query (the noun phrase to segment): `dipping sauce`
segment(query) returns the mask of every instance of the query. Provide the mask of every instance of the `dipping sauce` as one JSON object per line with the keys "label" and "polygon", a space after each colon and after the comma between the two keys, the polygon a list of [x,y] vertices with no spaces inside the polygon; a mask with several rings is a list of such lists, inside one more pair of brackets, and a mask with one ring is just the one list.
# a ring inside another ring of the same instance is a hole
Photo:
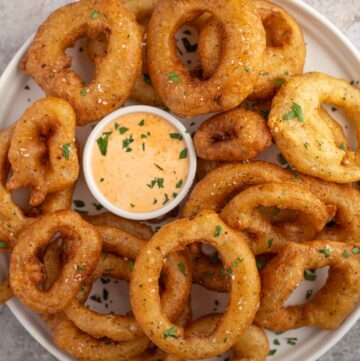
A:
{"label": "dipping sauce", "polygon": [[130,212],[143,213],[150,212],[162,208],[176,197],[186,182],[189,172],[189,165],[188,150],[181,134],[175,127],[159,116],[148,113],[139,112],[121,116],[110,123],[103,129],[102,134],[97,140],[93,147],[91,159],[93,176],[99,190],[111,203],[122,209]]}

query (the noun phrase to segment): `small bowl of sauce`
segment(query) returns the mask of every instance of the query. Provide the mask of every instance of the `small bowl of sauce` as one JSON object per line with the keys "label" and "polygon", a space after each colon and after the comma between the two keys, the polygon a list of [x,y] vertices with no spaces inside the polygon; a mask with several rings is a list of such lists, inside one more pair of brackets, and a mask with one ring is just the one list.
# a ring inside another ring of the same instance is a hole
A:
{"label": "small bowl of sauce", "polygon": [[176,207],[186,196],[194,180],[196,169],[196,155],[190,134],[179,120],[170,114],[160,109],[148,106],[139,105],[126,107],[113,112],[98,123],[91,133],[86,144],[83,158],[85,179],[92,194],[105,208],[114,213],[125,218],[139,220],[144,220],[157,218],[166,214]]}

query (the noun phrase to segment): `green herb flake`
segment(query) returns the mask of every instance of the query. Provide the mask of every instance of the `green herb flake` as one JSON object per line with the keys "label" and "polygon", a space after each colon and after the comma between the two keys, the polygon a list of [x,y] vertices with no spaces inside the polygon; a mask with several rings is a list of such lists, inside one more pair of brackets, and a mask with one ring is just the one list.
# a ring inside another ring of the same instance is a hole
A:
{"label": "green herb flake", "polygon": [[360,252],[360,248],[358,247],[353,247],[351,251],[354,255],[358,255]]}
{"label": "green herb flake", "polygon": [[270,111],[267,109],[260,109],[260,111],[262,115],[264,118],[265,119],[267,120],[269,117]]}
{"label": "green herb flake", "polygon": [[143,119],[137,124],[140,126],[144,126],[145,124],[145,120]]}
{"label": "green herb flake", "polygon": [[164,169],[160,166],[158,164],[154,163],[155,167],[162,171],[164,171]]}
{"label": "green herb flake", "polygon": [[170,138],[173,139],[179,140],[179,141],[183,140],[183,136],[179,133],[170,133]]}
{"label": "green herb flake", "polygon": [[271,349],[268,354],[268,356],[272,356],[276,354],[277,350],[275,349]]}
{"label": "green herb flake", "polygon": [[219,237],[222,231],[222,227],[219,225],[217,225],[213,236],[216,238]]}
{"label": "green herb flake", "polygon": [[85,270],[85,267],[81,265],[76,265],[76,270],[82,272],[86,271]]}
{"label": "green herb flake", "polygon": [[80,91],[81,95],[86,96],[87,94],[87,90],[84,88],[83,87]]}
{"label": "green herb flake", "polygon": [[266,264],[266,261],[262,260],[260,260],[256,259],[257,270],[258,269],[260,271],[263,269]]}
{"label": "green herb flake", "polygon": [[154,205],[158,203],[158,200],[155,198],[154,197],[153,204]]}
{"label": "green herb flake", "polygon": [[176,184],[176,188],[178,189],[182,187],[183,181],[181,178]]}
{"label": "green herb flake", "polygon": [[278,87],[280,87],[286,83],[286,80],[283,78],[277,78],[272,80],[275,84]]}
{"label": "green herb flake", "polygon": [[252,70],[250,67],[246,67],[244,68],[245,72],[251,72]]}
{"label": "green herb flake", "polygon": [[178,337],[176,335],[177,330],[174,326],[173,328],[171,328],[165,331],[163,335],[164,339],[166,339],[170,337],[171,338],[177,339]]}
{"label": "green herb flake", "polygon": [[184,263],[179,263],[178,266],[179,270],[186,276],[186,267]]}
{"label": "green herb flake", "polygon": [[317,275],[313,273],[309,273],[306,269],[304,272],[304,279],[307,281],[315,281],[317,279]]}
{"label": "green herb flake", "polygon": [[226,269],[226,275],[230,276],[231,274],[232,276],[233,271],[231,267],[230,267]]}
{"label": "green herb flake", "polygon": [[81,200],[73,200],[74,205],[78,208],[82,208],[85,207],[85,202]]}
{"label": "green herb flake", "polygon": [[294,337],[290,338],[284,338],[287,340],[287,344],[292,345],[292,346],[296,345],[296,343],[298,339]]}
{"label": "green herb flake", "polygon": [[270,248],[271,248],[273,243],[273,239],[272,238],[267,241],[269,249]]}
{"label": "green herb flake", "polygon": [[167,204],[169,201],[170,200],[168,195],[166,192],[164,195],[164,200],[162,204],[163,205]]}
{"label": "green herb flake", "polygon": [[344,151],[345,153],[347,150],[346,145],[343,143],[340,144],[340,149]]}
{"label": "green herb flake", "polygon": [[185,148],[180,152],[179,157],[179,159],[186,159],[187,157],[188,152],[187,148]]}
{"label": "green herb flake", "polygon": [[100,14],[96,11],[95,11],[91,13],[90,18],[95,20],[95,19],[99,18]]}
{"label": "green herb flake", "polygon": [[330,249],[328,248],[324,248],[326,249],[320,249],[319,252],[320,253],[325,255],[325,258],[329,258],[331,253]]}
{"label": "green herb flake", "polygon": [[135,262],[133,260],[129,260],[128,263],[129,268],[131,272],[134,270]]}
{"label": "green herb flake", "polygon": [[180,83],[181,81],[180,77],[174,72],[169,72],[168,71],[167,76],[173,83]]}
{"label": "green herb flake", "polygon": [[276,339],[273,341],[274,345],[280,346],[280,341],[277,339]]}
{"label": "green herb flake", "polygon": [[291,106],[291,111],[284,115],[283,115],[282,119],[287,121],[288,120],[296,118],[300,122],[304,122],[304,118],[302,108],[300,105],[294,102],[293,103]]}
{"label": "green herb flake", "polygon": [[67,143],[69,144],[66,144],[62,145],[63,151],[62,155],[65,159],[69,160],[70,156],[71,144]]}
{"label": "green herb flake", "polygon": [[106,156],[107,152],[109,138],[112,133],[113,132],[105,132],[107,133],[103,133],[103,136],[98,138],[97,141],[98,146],[102,155],[105,156]]}
{"label": "green herb flake", "polygon": [[7,248],[7,244],[5,242],[1,241],[0,242],[0,249],[4,249]]}
{"label": "green herb flake", "polygon": [[130,137],[123,140],[122,144],[122,148],[125,149],[132,149],[128,147],[131,145],[130,144],[134,142],[134,139],[132,135],[130,135]]}
{"label": "green herb flake", "polygon": [[346,259],[350,258],[349,257],[349,254],[347,250],[345,249],[343,253],[343,257]]}
{"label": "green herb flake", "polygon": [[176,198],[178,194],[174,192],[173,191],[172,195],[174,199]]}
{"label": "green herb flake", "polygon": [[284,156],[282,156],[284,155],[280,153],[278,156],[278,160],[281,165],[287,165],[288,163]]}

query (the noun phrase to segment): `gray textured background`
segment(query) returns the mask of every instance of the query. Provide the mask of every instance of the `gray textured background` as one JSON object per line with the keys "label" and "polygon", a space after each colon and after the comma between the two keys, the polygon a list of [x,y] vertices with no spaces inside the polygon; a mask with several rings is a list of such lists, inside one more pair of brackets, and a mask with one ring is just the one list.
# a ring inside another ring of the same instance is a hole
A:
{"label": "gray textured background", "polygon": [[[1,27],[0,36],[0,74],[4,70],[7,64],[22,44],[52,10],[70,1],[62,0],[0,0]],[[0,323],[1,327],[0,348],[0,361],[54,361],[55,359],[34,340],[22,327],[12,315],[7,307],[1,308]],[[360,0],[304,0],[326,16],[344,32],[360,50]],[[360,354],[359,340],[360,336],[360,320],[353,328],[336,346],[319,360],[324,361],[360,361]]]}

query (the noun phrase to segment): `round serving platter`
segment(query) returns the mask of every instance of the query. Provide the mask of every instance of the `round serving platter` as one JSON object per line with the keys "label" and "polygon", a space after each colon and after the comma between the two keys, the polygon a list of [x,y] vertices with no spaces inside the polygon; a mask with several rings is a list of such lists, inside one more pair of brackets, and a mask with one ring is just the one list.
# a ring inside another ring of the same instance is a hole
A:
{"label": "round serving platter", "polygon": [[[305,71],[319,71],[357,83],[360,72],[360,55],[356,49],[338,29],[313,9],[299,0],[280,0],[275,2],[287,9],[295,17],[302,27],[307,45],[307,58]],[[344,336],[360,317],[360,306],[358,306],[338,330],[331,332],[314,328],[303,328],[280,334],[268,333],[271,350],[268,359],[274,361],[309,361],[316,360]],[[28,106],[38,99],[44,97],[43,93],[30,77],[22,73],[19,69],[20,63],[32,39],[29,39],[13,58],[0,79],[0,97],[2,101],[0,112],[1,130],[17,121]],[[129,311],[128,287],[125,283],[103,278],[95,285],[88,303],[89,307],[100,312],[124,313]],[[52,341],[51,333],[40,317],[24,306],[15,297],[6,304],[28,332],[54,356],[61,361],[72,361],[71,357],[57,348]],[[226,306],[227,295],[207,291],[200,287],[194,285],[192,301],[194,317],[214,312],[222,312]],[[304,303],[313,296],[326,280],[327,269],[318,271],[309,278],[313,280],[304,280],[288,301],[288,304]],[[74,209],[82,213],[99,214],[105,210],[92,198],[81,173],[74,197]],[[84,50],[84,45],[80,40],[70,52],[74,57],[73,68],[77,70],[85,81],[90,79],[92,71]],[[187,37],[191,44],[195,42],[193,35],[181,33],[178,37],[178,45],[183,58],[187,63],[191,61],[194,67],[194,54],[187,49],[182,38]],[[333,117],[342,123],[350,140],[354,140],[353,127],[342,120],[340,112],[330,108]],[[77,138],[83,150],[87,137],[94,125],[94,123],[77,130]],[[259,158],[278,163],[279,151],[273,146]],[[195,119],[182,121],[192,133],[205,117],[200,117]],[[0,279],[6,276],[8,259],[4,255],[0,260]],[[23,202],[26,194],[19,192],[14,197],[19,202]],[[223,360],[230,355],[224,355],[209,360]],[[127,105],[137,103],[130,101]],[[155,229],[159,225],[153,225]]]}

